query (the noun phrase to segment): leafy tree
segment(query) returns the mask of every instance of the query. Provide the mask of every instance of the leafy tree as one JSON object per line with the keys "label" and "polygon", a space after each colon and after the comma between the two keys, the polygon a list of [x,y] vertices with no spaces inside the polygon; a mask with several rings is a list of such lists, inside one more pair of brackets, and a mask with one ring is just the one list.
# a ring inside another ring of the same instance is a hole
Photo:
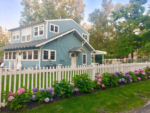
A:
{"label": "leafy tree", "polygon": [[[0,27],[0,47],[4,46],[6,43],[6,45],[9,44],[10,36],[10,32],[3,32],[3,30],[1,26]],[[3,50],[0,50],[0,56],[3,56],[4,54]]]}
{"label": "leafy tree", "polygon": [[115,35],[114,24],[111,20],[110,16],[114,6],[112,3],[112,0],[103,0],[102,3],[102,9],[96,9],[90,14],[89,15],[89,20],[92,24],[92,26],[90,30],[89,29],[90,35],[90,42],[93,47],[98,50],[103,50],[107,51],[107,59],[109,55],[112,54],[114,55],[115,53],[115,49],[111,47],[115,46],[116,43],[114,43],[118,40],[114,39]]}
{"label": "leafy tree", "polygon": [[126,56],[131,53],[131,57],[133,58],[133,52],[138,49],[142,46],[141,44],[142,39],[136,35],[135,34],[135,30],[140,28],[141,23],[144,23],[140,20],[143,18],[143,14],[145,10],[145,8],[141,5],[143,5],[148,1],[146,0],[130,0],[130,3],[121,7],[118,11],[114,11],[112,12],[113,16],[115,22],[116,21],[120,19],[125,19],[125,21],[121,23],[119,23],[119,26],[123,28],[118,32],[121,32],[122,36],[121,36],[122,38],[119,44],[119,54],[123,56],[125,55]]}
{"label": "leafy tree", "polygon": [[83,4],[83,0],[42,0],[42,2],[41,2],[38,0],[22,0],[21,3],[24,7],[23,13],[22,11],[21,14],[20,24],[21,26],[35,22],[40,21],[52,19],[58,19],[62,18],[63,19],[67,18],[71,18],[75,20],[78,23],[80,23],[84,16],[84,9],[85,5]]}

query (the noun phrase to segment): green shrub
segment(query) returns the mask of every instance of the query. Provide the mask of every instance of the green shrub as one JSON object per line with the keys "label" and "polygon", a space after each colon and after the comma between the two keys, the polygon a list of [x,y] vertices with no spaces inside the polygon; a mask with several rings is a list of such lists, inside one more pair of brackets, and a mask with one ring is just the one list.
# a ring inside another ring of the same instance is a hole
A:
{"label": "green shrub", "polygon": [[79,75],[75,75],[75,77],[73,77],[73,82],[74,82],[76,87],[79,88],[79,92],[92,92],[94,86],[94,82],[89,78],[88,74],[83,74]]}
{"label": "green shrub", "polygon": [[138,81],[137,80],[137,76],[133,73],[135,72],[129,71],[129,75],[131,75],[133,83],[134,82]]}
{"label": "green shrub", "polygon": [[[52,88],[47,88],[46,90],[42,88],[36,92],[32,95],[32,100],[37,101],[40,103],[44,103],[46,98],[51,99],[52,99],[53,95],[52,97],[52,92],[53,92]],[[50,93],[49,89],[52,90]]]}
{"label": "green shrub", "polygon": [[118,75],[114,75],[111,73],[103,73],[103,77],[108,77],[109,79],[109,86],[114,87],[112,86],[117,86],[119,81],[118,77],[116,76]]}
{"label": "green shrub", "polygon": [[65,79],[63,79],[60,83],[56,82],[55,83],[53,86],[54,90],[54,94],[56,94],[58,96],[66,97],[70,97],[73,93],[74,86],[69,83],[70,82],[65,81]]}

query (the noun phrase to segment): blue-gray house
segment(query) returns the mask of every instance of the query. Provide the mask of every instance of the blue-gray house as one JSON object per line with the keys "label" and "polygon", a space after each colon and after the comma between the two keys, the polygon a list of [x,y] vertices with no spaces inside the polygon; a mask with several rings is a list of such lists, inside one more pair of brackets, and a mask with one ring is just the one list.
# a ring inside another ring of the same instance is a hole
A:
{"label": "blue-gray house", "polygon": [[65,66],[86,65],[90,65],[91,63],[91,54],[95,51],[93,47],[89,44],[89,33],[86,31],[72,19],[58,19],[54,20],[46,20],[41,22],[33,23],[29,25],[12,29],[10,29],[11,33],[11,44],[4,46],[0,48],[4,50],[4,66],[13,68],[19,64],[24,68],[33,67],[37,66],[38,67],[45,67],[51,65],[56,65],[61,64]]}

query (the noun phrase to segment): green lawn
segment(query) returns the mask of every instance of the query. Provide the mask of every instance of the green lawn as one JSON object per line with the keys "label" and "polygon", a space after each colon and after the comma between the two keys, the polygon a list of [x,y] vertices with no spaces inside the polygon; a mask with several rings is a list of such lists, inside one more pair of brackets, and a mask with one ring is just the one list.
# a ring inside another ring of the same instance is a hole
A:
{"label": "green lawn", "polygon": [[[64,100],[50,104],[44,105],[40,107],[30,110],[26,109],[26,108],[21,110],[21,112],[30,113],[100,113],[100,110],[103,109],[109,113],[115,113],[121,111],[127,111],[138,107],[142,105],[146,102],[145,98],[148,99],[150,98],[150,80],[146,80],[148,81],[143,81],[126,85],[119,87],[109,89],[93,93],[85,95]],[[143,97],[142,98],[137,95],[138,94],[143,95]]]}

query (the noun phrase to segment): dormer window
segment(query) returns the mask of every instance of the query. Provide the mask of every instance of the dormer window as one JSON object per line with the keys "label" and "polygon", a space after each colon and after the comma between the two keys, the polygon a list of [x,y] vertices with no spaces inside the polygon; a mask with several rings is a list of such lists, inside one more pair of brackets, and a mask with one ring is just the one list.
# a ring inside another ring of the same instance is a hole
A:
{"label": "dormer window", "polygon": [[52,24],[50,24],[50,28],[49,26],[50,32],[59,33],[59,26]]}
{"label": "dormer window", "polygon": [[83,38],[87,40],[87,34],[83,34],[85,33],[82,34]]}
{"label": "dormer window", "polygon": [[27,29],[22,30],[22,42],[27,42],[31,41],[31,28],[27,28]]}
{"label": "dormer window", "polygon": [[13,35],[12,36],[13,40],[19,40],[20,36],[20,31],[13,31]]}
{"label": "dormer window", "polygon": [[42,25],[34,27],[34,37],[41,36],[44,34],[44,25]]}
{"label": "dormer window", "polygon": [[35,27],[34,30],[34,36],[38,36],[38,27]]}

